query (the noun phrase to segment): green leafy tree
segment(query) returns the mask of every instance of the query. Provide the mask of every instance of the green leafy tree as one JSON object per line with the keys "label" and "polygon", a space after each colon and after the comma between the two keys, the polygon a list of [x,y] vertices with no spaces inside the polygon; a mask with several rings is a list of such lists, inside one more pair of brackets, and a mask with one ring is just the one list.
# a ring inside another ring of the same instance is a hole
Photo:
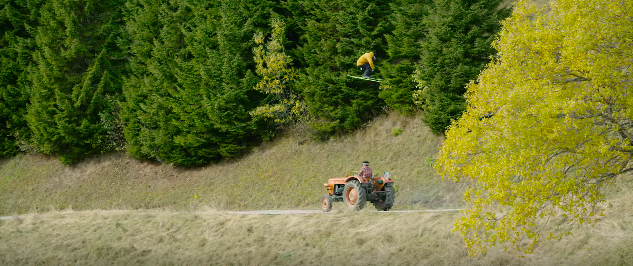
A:
{"label": "green leafy tree", "polygon": [[[468,106],[466,113],[447,131],[447,138],[440,152],[436,168],[443,177],[456,180],[471,179],[472,184],[463,197],[469,206],[456,224],[456,230],[461,232],[470,251],[475,254],[486,251],[488,246],[500,243],[510,243],[516,250],[532,252],[537,242],[544,239],[559,238],[569,233],[570,224],[592,224],[600,214],[604,195],[600,190],[622,174],[633,171],[633,102],[631,64],[633,57],[633,24],[628,14],[633,10],[633,1],[585,0],[561,0],[553,2],[545,9],[538,9],[525,0],[518,3],[511,18],[504,21],[500,37],[494,45],[500,55],[480,75],[477,83],[470,83],[467,96]],[[547,221],[556,217],[564,218],[566,222],[547,225]]]}
{"label": "green leafy tree", "polygon": [[491,44],[501,26],[499,22],[509,15],[509,9],[499,7],[503,0],[434,0],[425,21],[428,33],[422,44],[422,50],[421,61],[416,73],[425,102],[423,121],[436,133],[443,133],[453,119],[457,119],[464,111],[466,107],[464,96],[468,82],[476,78],[479,73],[489,61],[494,52]]}
{"label": "green leafy tree", "polygon": [[296,79],[297,75],[297,71],[291,66],[292,60],[289,56],[285,54],[283,44],[285,37],[285,25],[282,19],[276,17],[271,20],[272,32],[269,41],[264,45],[265,39],[263,32],[256,33],[254,39],[258,47],[254,48],[254,57],[256,64],[256,72],[262,76],[262,80],[256,85],[254,89],[263,92],[268,95],[270,99],[263,105],[252,111],[250,115],[273,119],[275,123],[282,125],[292,121],[304,115],[305,106],[303,101],[293,87],[293,83]]}
{"label": "green leafy tree", "polygon": [[252,37],[257,28],[265,25],[270,11],[268,2],[258,1],[170,1],[162,2],[138,0],[128,2],[126,9],[126,20],[130,42],[129,50],[132,55],[131,72],[124,86],[126,101],[122,114],[129,153],[136,157],[174,163],[186,166],[194,166],[238,155],[251,145],[259,140],[266,130],[266,124],[248,114],[259,104],[262,94],[252,90],[258,80],[248,68],[255,68],[248,58],[252,58]]}
{"label": "green leafy tree", "polygon": [[52,0],[46,2],[41,9],[35,34],[36,48],[33,54],[35,63],[29,70],[29,80],[32,85],[29,92],[30,100],[27,117],[27,122],[32,132],[32,140],[37,150],[43,153],[59,155],[63,163],[75,162],[88,155],[97,155],[111,148],[99,114],[110,111],[105,108],[106,95],[116,95],[120,93],[121,71],[126,62],[121,58],[117,58],[118,49],[116,41],[120,31],[120,8],[122,1],[86,1]]}

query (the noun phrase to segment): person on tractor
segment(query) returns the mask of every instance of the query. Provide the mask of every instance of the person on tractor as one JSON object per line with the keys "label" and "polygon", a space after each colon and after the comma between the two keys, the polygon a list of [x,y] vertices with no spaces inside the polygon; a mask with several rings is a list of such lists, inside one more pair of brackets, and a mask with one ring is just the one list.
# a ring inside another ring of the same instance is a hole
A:
{"label": "person on tractor", "polygon": [[359,66],[361,71],[363,72],[362,77],[365,78],[371,78],[371,75],[375,68],[374,63],[375,57],[374,52],[370,52],[362,55],[357,61],[357,66]]}
{"label": "person on tractor", "polygon": [[363,166],[360,172],[359,173],[359,177],[363,178],[367,180],[371,179],[373,176],[372,170],[369,166],[369,162],[368,161],[364,161],[363,164]]}

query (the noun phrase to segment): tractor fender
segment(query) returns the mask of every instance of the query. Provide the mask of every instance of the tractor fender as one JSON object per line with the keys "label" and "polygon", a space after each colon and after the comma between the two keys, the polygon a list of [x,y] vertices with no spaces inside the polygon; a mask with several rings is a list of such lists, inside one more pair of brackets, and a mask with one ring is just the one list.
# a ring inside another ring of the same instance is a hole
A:
{"label": "tractor fender", "polygon": [[348,182],[352,180],[357,180],[361,183],[367,183],[368,181],[363,178],[361,178],[357,176],[348,176],[346,180],[344,181],[347,182]]}
{"label": "tractor fender", "polygon": [[379,176],[381,177],[375,177],[374,180],[376,182],[378,182],[385,185],[389,184],[393,185],[394,181],[392,178],[386,178],[383,176]]}
{"label": "tractor fender", "polygon": [[387,178],[383,176],[374,177],[372,186],[376,188],[377,188],[378,191],[381,191],[385,188],[383,187],[388,187],[393,186],[394,182],[391,178]]}

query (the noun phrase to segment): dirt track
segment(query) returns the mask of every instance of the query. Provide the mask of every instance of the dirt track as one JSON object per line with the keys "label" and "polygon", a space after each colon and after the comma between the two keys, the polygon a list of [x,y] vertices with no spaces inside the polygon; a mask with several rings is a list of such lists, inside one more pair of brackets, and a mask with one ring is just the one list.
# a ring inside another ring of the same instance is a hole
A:
{"label": "dirt track", "polygon": [[[321,210],[257,210],[253,211],[229,211],[228,213],[234,214],[255,215],[272,215],[295,214],[306,214],[323,213]],[[385,211],[387,212],[381,211],[373,211],[371,212],[386,213],[400,213],[423,212],[455,212],[463,209],[433,209],[431,210],[407,210]]]}
{"label": "dirt track", "polygon": [[[302,214],[315,214],[319,213],[328,214],[323,212],[320,210],[254,210],[250,211],[226,211],[230,214],[247,215],[279,215]],[[426,210],[408,210],[382,211],[371,211],[378,213],[402,213],[425,212],[455,212],[463,210],[461,209],[430,209]],[[8,220],[17,219],[21,218],[21,216],[0,216],[0,220]]]}

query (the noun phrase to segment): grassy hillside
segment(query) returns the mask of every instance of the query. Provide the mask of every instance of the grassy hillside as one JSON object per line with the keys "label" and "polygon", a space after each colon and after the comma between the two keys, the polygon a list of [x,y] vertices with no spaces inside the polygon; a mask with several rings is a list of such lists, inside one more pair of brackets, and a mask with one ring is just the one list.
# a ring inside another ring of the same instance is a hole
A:
{"label": "grassy hillside", "polygon": [[[615,185],[608,187],[605,217],[594,226],[573,226],[572,235],[559,240],[542,241],[533,254],[522,257],[504,252],[504,246],[493,247],[487,255],[469,258],[459,235],[451,230],[453,222],[460,214],[456,212],[441,213],[349,212],[339,202],[329,214],[278,215],[245,215],[231,214],[225,210],[279,209],[319,209],[319,197],[326,192],[322,185],[328,178],[342,176],[358,171],[363,160],[369,160],[376,173],[391,171],[398,185],[395,209],[461,208],[461,194],[464,185],[441,180],[431,167],[442,138],[431,134],[418,117],[405,117],[391,114],[377,118],[357,133],[323,142],[310,142],[301,128],[296,128],[286,136],[257,148],[241,159],[192,169],[139,161],[120,153],[107,154],[70,167],[60,164],[56,158],[28,154],[0,161],[0,215],[24,214],[19,219],[0,220],[0,265],[332,265],[629,265],[633,259],[633,185],[631,175],[620,178]],[[565,220],[553,219],[550,225],[566,225]]]}
{"label": "grassy hillside", "polygon": [[[71,208],[75,210],[168,208],[174,210],[195,210],[202,207],[226,210],[251,209],[287,209],[291,208],[318,209],[320,197],[326,192],[322,184],[329,178],[349,175],[360,170],[362,160],[369,160],[375,173],[390,171],[396,178],[398,188],[395,209],[418,208],[457,207],[461,198],[459,186],[450,181],[443,182],[432,168],[433,159],[441,142],[440,138],[430,133],[418,117],[404,117],[393,114],[377,118],[357,133],[324,142],[309,142],[299,128],[271,143],[266,143],[241,159],[193,169],[188,169],[134,160],[121,153],[109,154],[71,166],[64,166],[55,159],[38,155],[24,155],[0,161],[0,215],[20,214],[29,212]],[[342,204],[335,204],[334,210],[343,208]]]}
{"label": "grassy hillside", "polygon": [[[240,215],[227,213],[223,210],[288,208],[319,209],[318,199],[325,191],[321,184],[328,178],[357,171],[362,160],[370,160],[376,172],[393,171],[399,186],[395,209],[455,207],[460,205],[462,185],[441,181],[430,166],[441,139],[429,133],[417,117],[403,117],[392,114],[376,119],[358,133],[321,143],[306,141],[299,129],[273,143],[267,143],[241,160],[195,169],[187,169],[138,161],[121,154],[110,154],[70,167],[61,165],[56,159],[31,154],[0,161],[0,204],[3,215],[29,213],[16,220],[0,220],[0,265],[272,265],[323,265],[327,264],[374,265],[624,265],[633,260],[633,217],[629,211],[633,206],[631,176],[625,177],[609,189],[606,215],[595,227],[575,226],[570,236],[558,241],[544,241],[536,248],[536,252],[524,258],[505,252],[502,246],[495,247],[485,256],[469,258],[459,235],[451,230],[453,222],[460,214],[456,212],[440,213],[349,212],[339,202],[330,214],[282,215]],[[564,224],[564,220],[554,220],[551,225]]]}
{"label": "grassy hillside", "polygon": [[[16,214],[43,210],[72,208],[76,210],[107,209],[170,208],[176,210],[194,210],[203,206],[221,209],[318,208],[318,200],[325,191],[321,185],[329,178],[347,175],[359,170],[362,160],[369,160],[376,174],[389,170],[397,179],[398,191],[395,208],[414,208],[459,207],[461,187],[450,182],[442,182],[431,167],[441,140],[422,125],[420,117],[402,117],[392,114],[385,117],[379,117],[367,125],[365,129],[351,135],[321,143],[307,141],[307,136],[298,129],[271,143],[266,143],[241,159],[194,169],[188,169],[134,160],[121,153],[107,154],[69,167],[61,165],[55,158],[29,154],[0,160],[0,215]],[[534,0],[541,6],[546,0]]]}

